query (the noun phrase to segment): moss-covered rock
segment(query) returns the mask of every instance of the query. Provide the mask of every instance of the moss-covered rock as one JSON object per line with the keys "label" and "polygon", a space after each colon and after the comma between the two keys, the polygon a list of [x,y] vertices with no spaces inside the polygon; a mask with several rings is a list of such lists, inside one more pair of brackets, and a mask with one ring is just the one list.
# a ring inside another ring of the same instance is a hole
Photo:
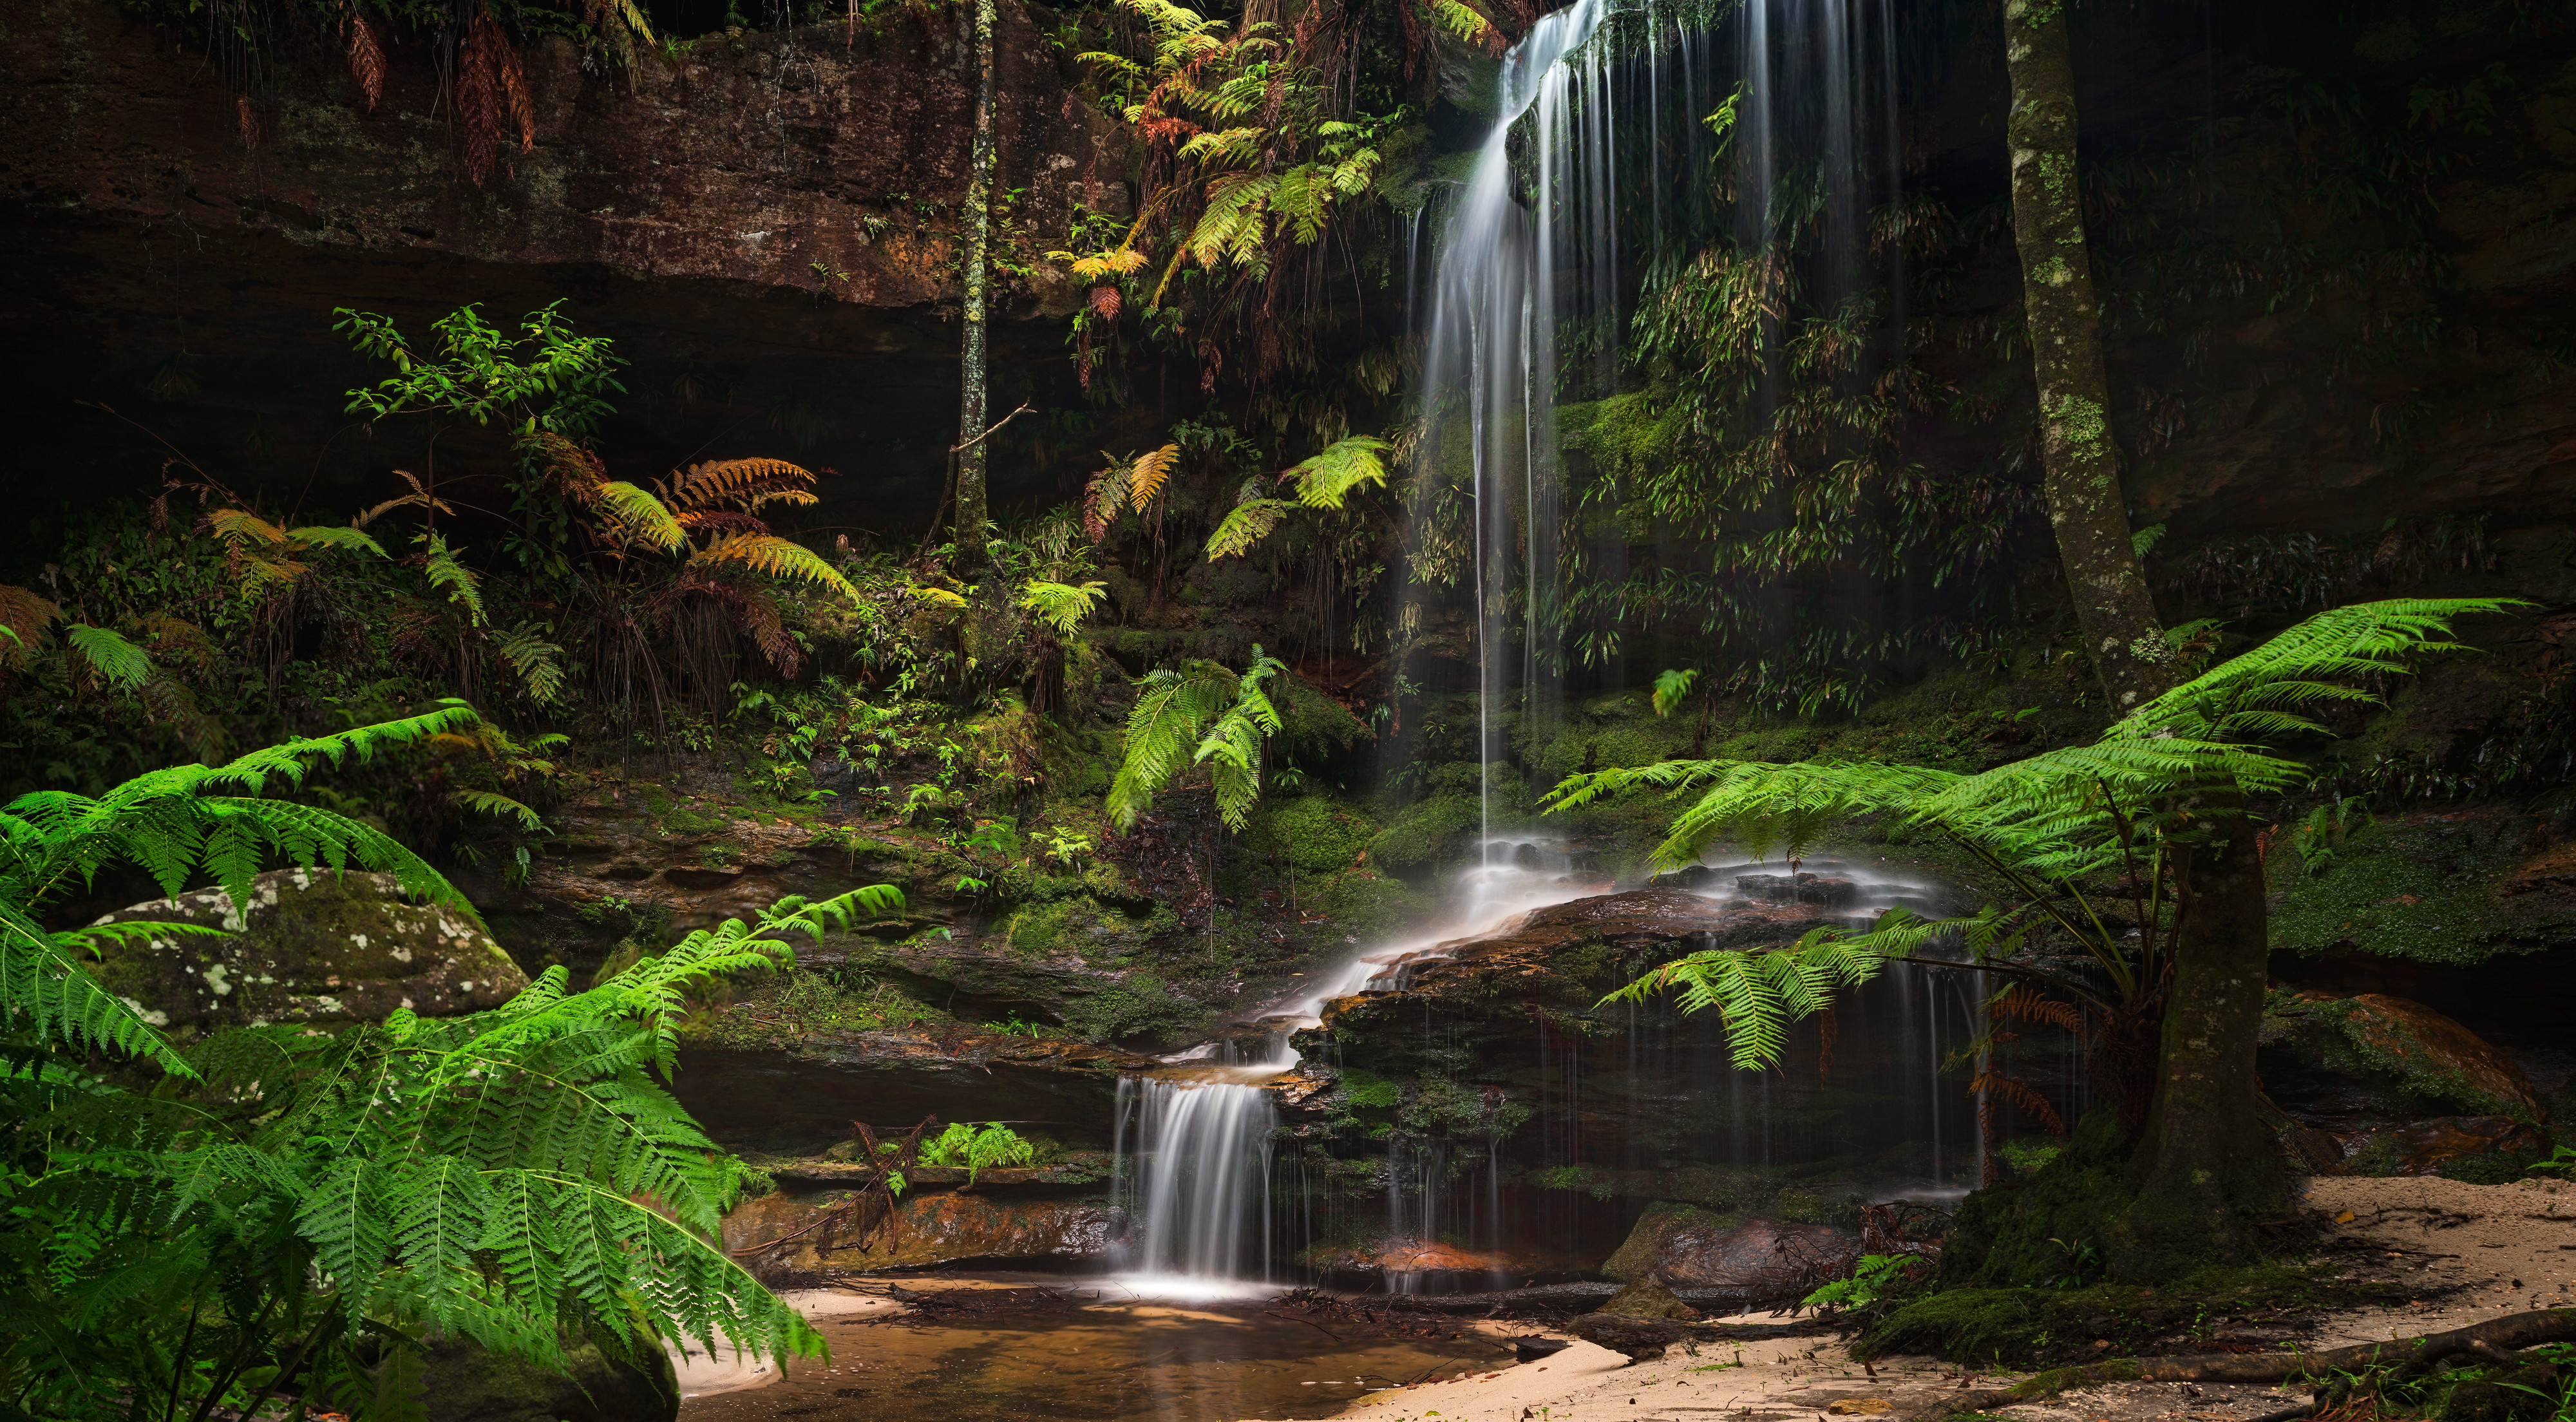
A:
{"label": "moss-covered rock", "polygon": [[154,1023],[180,1032],[266,1022],[342,1023],[380,1020],[400,1008],[428,1016],[460,1014],[499,1006],[527,985],[525,974],[472,917],[453,908],[409,902],[391,875],[289,869],[257,876],[247,904],[238,906],[222,889],[208,889],[134,905],[98,919],[98,923],[171,922],[224,930],[223,936],[175,933],[110,947],[94,971]]}
{"label": "moss-covered rock", "polygon": [[2267,1091],[2287,1111],[2311,1124],[2348,1130],[2411,1116],[2451,1114],[2504,1115],[2536,1126],[2546,1119],[2545,1109],[2527,1076],[2514,1060],[2453,1019],[2419,1003],[2380,993],[2341,999],[2279,995],[2267,1008],[2261,1057]]}
{"label": "moss-covered rock", "polygon": [[2312,874],[2296,854],[2274,854],[2269,863],[2275,901],[2270,922],[2274,949],[2304,957],[2345,951],[2450,964],[2474,964],[2499,954],[2537,951],[2576,941],[2576,898],[2549,891],[2545,879],[2515,879],[2525,867],[2530,820],[2522,815],[2467,811],[2384,820],[2351,833]]}

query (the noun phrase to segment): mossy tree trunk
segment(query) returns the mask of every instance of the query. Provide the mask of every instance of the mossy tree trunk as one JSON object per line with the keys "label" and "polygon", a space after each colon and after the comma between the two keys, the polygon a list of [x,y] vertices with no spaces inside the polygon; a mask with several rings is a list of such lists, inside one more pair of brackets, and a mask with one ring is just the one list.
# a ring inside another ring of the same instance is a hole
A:
{"label": "mossy tree trunk", "polygon": [[[2108,418],[2109,394],[2083,222],[2077,163],[2078,127],[2066,0],[2004,0],[2004,33],[2012,97],[2007,132],[2014,214],[2043,437],[2045,497],[2083,638],[2111,705],[2124,712],[2177,685],[2181,678],[2156,613],[2134,543]],[[2273,1214],[2286,1196],[2284,1168],[2258,1112],[2254,1057],[2265,977],[2266,904],[2253,824],[2235,806],[2210,806],[2212,842],[2192,848],[2183,869],[2192,895],[2178,943],[2158,1050],[2155,1096],[2131,1166],[2136,1195],[2107,1231],[2111,1266],[2124,1278],[2164,1278],[2202,1258],[2242,1256],[2252,1248],[2250,1216]]]}
{"label": "mossy tree trunk", "polygon": [[994,176],[995,0],[971,0],[972,61],[977,71],[964,230],[960,431],[956,456],[956,541],[961,574],[979,576],[984,564],[984,530],[988,515],[986,422],[988,412],[987,325],[990,212]]}

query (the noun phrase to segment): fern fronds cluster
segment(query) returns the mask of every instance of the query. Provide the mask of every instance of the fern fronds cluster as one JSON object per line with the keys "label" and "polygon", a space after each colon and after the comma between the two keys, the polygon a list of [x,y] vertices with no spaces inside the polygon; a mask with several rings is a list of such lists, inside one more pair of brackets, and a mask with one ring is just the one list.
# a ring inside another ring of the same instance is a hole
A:
{"label": "fern fronds cluster", "polygon": [[1241,830],[1261,790],[1261,757],[1268,737],[1284,724],[1262,684],[1287,668],[1255,646],[1251,665],[1240,675],[1214,662],[1192,661],[1179,668],[1158,669],[1139,681],[1139,696],[1127,723],[1125,752],[1106,799],[1107,814],[1120,831],[1130,829],[1159,792],[1193,765],[1209,764],[1220,818],[1230,829]]}
{"label": "fern fronds cluster", "polygon": [[[81,952],[207,928],[135,922],[48,933],[34,912],[43,895],[119,861],[139,865],[169,888],[209,872],[240,900],[264,857],[389,869],[408,887],[470,917],[472,910],[435,871],[363,824],[257,793],[274,779],[299,780],[312,765],[435,737],[474,748],[491,739],[461,705],[424,716],[276,747],[222,765],[156,771],[93,799],[53,792],[22,797],[0,812],[0,1105],[21,1144],[10,1195],[23,1247],[0,1257],[0,1404],[23,1415],[203,1415],[220,1403],[243,1408],[291,1382],[308,1407],[419,1406],[399,1393],[418,1339],[452,1337],[542,1365],[561,1365],[569,1336],[633,1356],[674,1341],[777,1358],[823,1353],[820,1336],[722,1252],[715,1231],[748,1174],[699,1130],[662,1084],[677,1060],[677,1021],[692,989],[717,977],[793,964],[786,936],[843,930],[904,907],[898,891],[874,886],[815,903],[798,899],[699,931],[581,994],[557,965],[499,1009],[445,1020],[398,1012],[384,1022],[323,1035],[301,1027],[218,1031],[182,1054],[80,967]],[[133,1095],[83,1073],[53,1047],[145,1057],[171,1074],[163,1090]]]}

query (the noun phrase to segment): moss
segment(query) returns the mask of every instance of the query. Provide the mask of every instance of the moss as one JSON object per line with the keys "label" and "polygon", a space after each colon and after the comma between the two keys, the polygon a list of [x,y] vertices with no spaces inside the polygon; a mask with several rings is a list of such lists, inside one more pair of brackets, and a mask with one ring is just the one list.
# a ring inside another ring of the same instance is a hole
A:
{"label": "moss", "polygon": [[2443,1069],[2441,1055],[2420,1042],[2403,1023],[2353,1001],[2321,1003],[2314,1009],[2318,1022],[2332,1026],[2349,1057],[2336,1064],[2356,1075],[2376,1073],[2395,1078],[2404,1094],[2436,1107],[2449,1106],[2464,1114],[2503,1115],[2538,1125],[2523,1101],[2482,1090],[2461,1075]]}
{"label": "moss", "polygon": [[1359,809],[1326,794],[1314,793],[1269,802],[1245,834],[1245,848],[1282,857],[1293,870],[1307,874],[1335,873],[1351,868],[1379,835],[1380,825]]}
{"label": "moss", "polygon": [[2449,964],[2476,964],[2500,953],[2527,951],[2564,941],[2576,927],[2576,913],[2540,894],[2498,898],[2492,890],[2492,879],[2517,865],[2524,823],[2516,817],[2459,815],[2381,822],[2350,835],[2323,874],[2309,875],[2295,854],[2276,854],[2270,861],[2271,884],[2277,899],[2271,917],[2274,949],[2306,956],[2342,951]]}
{"label": "moss", "polygon": [[1414,873],[1432,870],[1481,824],[1481,806],[1471,795],[1442,793],[1403,809],[1388,817],[1385,828],[1371,840],[1367,848],[1372,862],[1398,872]]}
{"label": "moss", "polygon": [[1203,1018],[1205,1009],[1173,993],[1158,976],[1147,973],[1128,974],[1123,986],[1087,995],[1065,1005],[1062,1015],[1066,1027],[1090,1042],[1114,1042],[1166,1035],[1193,1026]]}
{"label": "moss", "polygon": [[730,1002],[691,1013],[682,1024],[683,1039],[728,1048],[785,1047],[820,1031],[872,1031],[902,1028],[942,1016],[937,1011],[886,984],[871,981],[843,986],[837,975],[794,968],[765,978]]}
{"label": "moss", "polygon": [[2115,1116],[2106,1110],[2088,1114],[2063,1149],[2027,1180],[1975,1191],[1962,1203],[1941,1256],[1940,1282],[1949,1287],[2041,1285],[2067,1276],[2067,1248],[2102,1247],[2105,1227],[2128,1205],[2133,1193],[2127,1179],[2128,1142]]}

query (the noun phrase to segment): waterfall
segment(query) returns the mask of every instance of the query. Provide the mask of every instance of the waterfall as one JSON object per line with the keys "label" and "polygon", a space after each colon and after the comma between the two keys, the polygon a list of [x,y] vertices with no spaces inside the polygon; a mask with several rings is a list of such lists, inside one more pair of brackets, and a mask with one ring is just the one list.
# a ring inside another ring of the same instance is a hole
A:
{"label": "waterfall", "polygon": [[[1477,630],[1481,820],[1488,841],[1495,831],[1495,767],[1509,760],[1507,713],[1537,724],[1553,716],[1558,669],[1536,635],[1516,636],[1513,628],[1544,623],[1558,564],[1559,489],[1554,406],[1559,391],[1560,326],[1611,318],[1617,298],[1616,235],[1611,183],[1614,137],[1607,46],[1590,45],[1608,9],[1607,0],[1580,0],[1540,19],[1503,58],[1496,86],[1496,113],[1437,243],[1421,379],[1423,436],[1417,456],[1426,470],[1462,469],[1471,475],[1471,593]],[[1527,175],[1515,164],[1515,133],[1528,114]],[[1560,270],[1583,277],[1560,290]]]}
{"label": "waterfall", "polygon": [[[1137,1235],[1129,1263],[1161,1288],[1203,1291],[1271,1274],[1270,1165],[1276,1111],[1264,1083],[1298,1065],[1290,1037],[1340,995],[1401,990],[1416,967],[1522,910],[1608,892],[1562,841],[1526,827],[1534,781],[1562,772],[1515,754],[1558,730],[1568,664],[1607,665],[1620,657],[1618,612],[1632,535],[1569,489],[1558,408],[1619,393],[1628,281],[1650,296],[1707,246],[1776,257],[1785,277],[1758,342],[1776,357],[1798,323],[1821,315],[1862,328],[1903,321],[1902,263],[1875,255],[1873,209],[1897,210],[1892,0],[1580,0],[1539,19],[1498,64],[1488,125],[1457,181],[1421,212],[1407,236],[1407,278],[1422,342],[1413,450],[1418,590],[1445,583],[1473,607],[1480,834],[1449,921],[1411,941],[1370,945],[1266,1018],[1273,1034],[1238,1067],[1213,1065],[1230,1048],[1209,1046],[1173,1059],[1174,1074],[1122,1082],[1117,1154]],[[1545,1163],[1577,1167],[1592,1158],[1583,1136],[1584,1041],[1542,1033],[1536,1136]],[[1438,1145],[1390,1139],[1384,1199],[1390,1237],[1440,1234],[1449,1173]],[[1721,1066],[1725,1106],[1710,1123],[1740,1164],[1769,1164],[1784,1129],[1772,1082]],[[1902,1006],[1895,1036],[1908,1060],[1940,1060],[1964,999],[1905,969],[1872,995]],[[1929,1073],[1892,1085],[1883,1123],[1930,1134],[1933,1183],[1948,1185],[1960,1112]],[[1503,1210],[1498,1162],[1486,1160],[1482,1227],[1495,1235]],[[1787,392],[1766,372],[1745,408],[1765,420]],[[1710,1046],[1665,1032],[1653,1056],[1677,1060]],[[1423,624],[1420,601],[1398,614],[1408,637]],[[1629,1075],[1647,1063],[1632,1020]],[[1572,645],[1578,610],[1596,622],[1581,646]],[[1642,236],[1622,262],[1622,218]],[[1844,383],[1865,386],[1877,373],[1865,364]],[[1736,596],[1720,568],[1717,598]]]}
{"label": "waterfall", "polygon": [[1221,1081],[1127,1078],[1119,1086],[1116,1152],[1122,1167],[1121,1190],[1137,1232],[1126,1263],[1158,1292],[1219,1293],[1228,1281],[1258,1281],[1270,1276],[1268,1182],[1271,1132],[1277,1121],[1271,1092],[1258,1085]]}

